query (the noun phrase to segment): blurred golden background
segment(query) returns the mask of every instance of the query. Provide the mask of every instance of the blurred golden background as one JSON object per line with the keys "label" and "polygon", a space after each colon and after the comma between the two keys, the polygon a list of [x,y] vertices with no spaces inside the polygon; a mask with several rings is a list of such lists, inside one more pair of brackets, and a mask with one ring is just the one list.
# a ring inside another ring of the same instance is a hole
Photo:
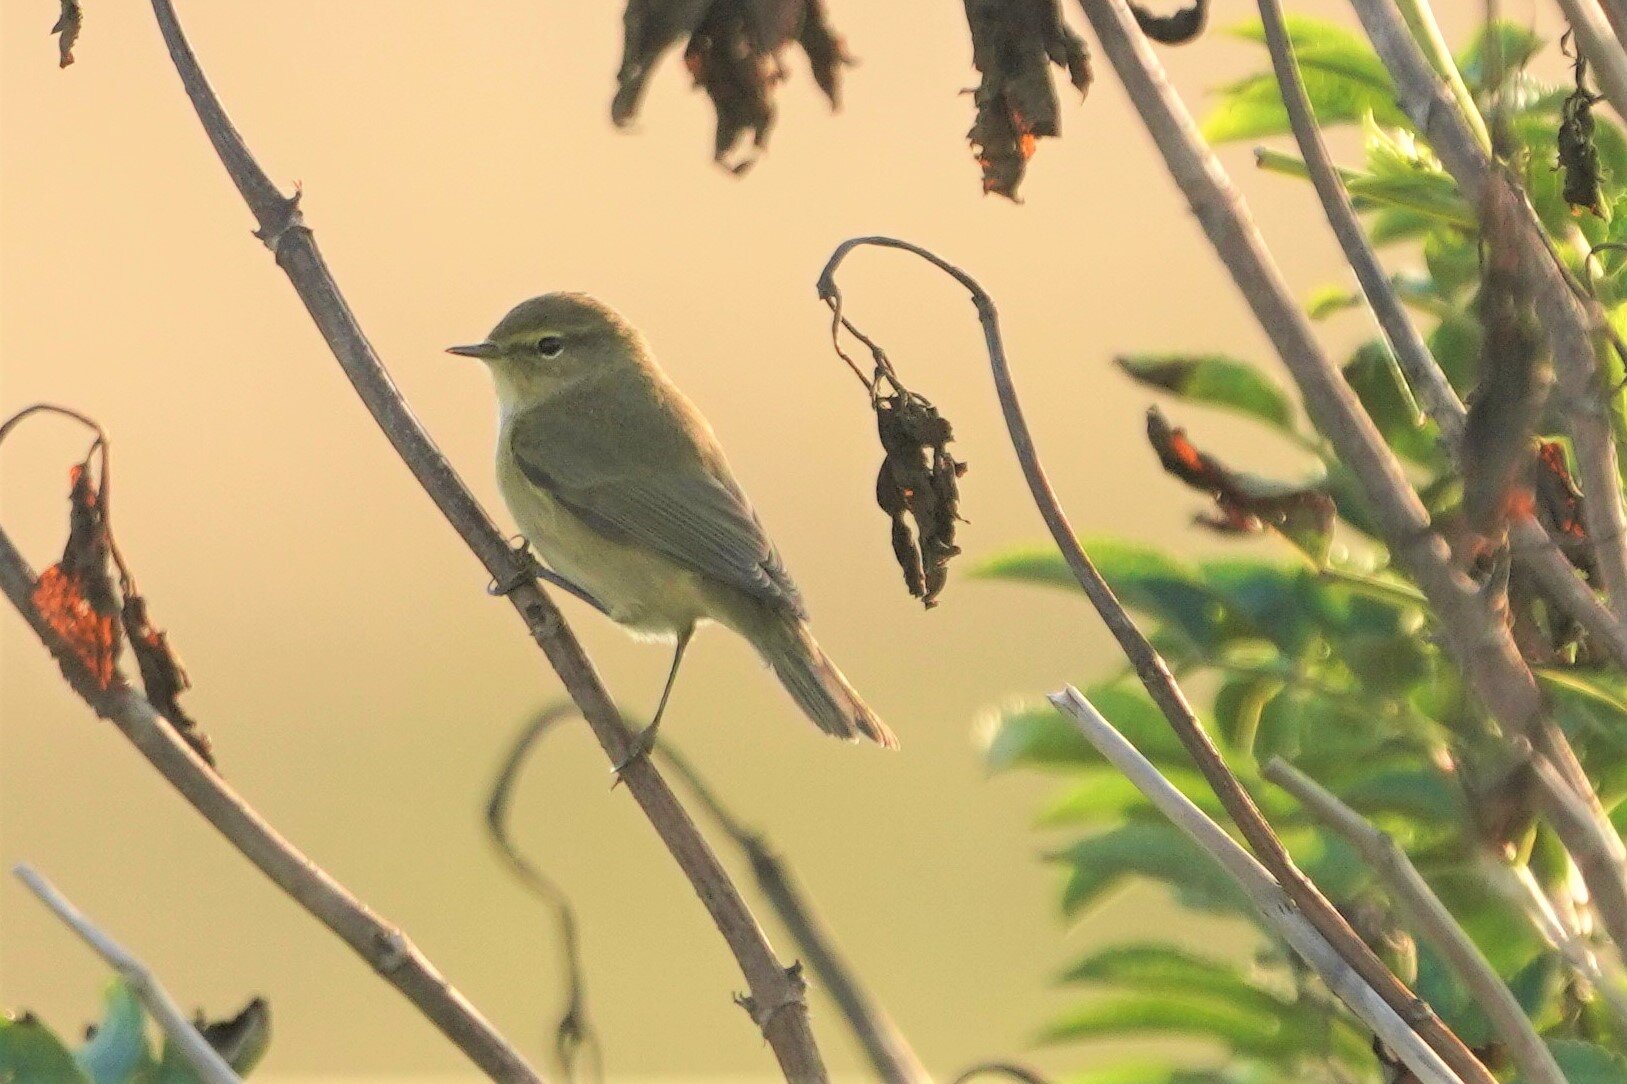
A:
{"label": "blurred golden background", "polygon": [[[696,642],[663,730],[789,858],[860,970],[935,1072],[1022,1050],[1067,997],[1051,981],[1072,954],[1181,917],[1148,890],[1132,890],[1069,931],[1031,819],[1044,779],[985,777],[973,735],[978,714],[1005,699],[1107,675],[1120,663],[1083,599],[955,580],[930,614],[904,593],[871,495],[878,450],[862,393],[831,352],[813,278],[836,242],[883,231],[927,245],[975,274],[1000,302],[1016,372],[1051,472],[1078,526],[1195,552],[1218,547],[1187,526],[1197,499],[1160,474],[1141,434],[1147,398],[1110,365],[1115,352],[1143,348],[1269,353],[1169,181],[1105,62],[1083,105],[1065,91],[1065,138],[1043,141],[1017,206],[983,195],[965,142],[975,75],[959,3],[832,1],[833,17],[862,63],[847,73],[846,109],[831,116],[796,57],[769,155],[742,181],[709,163],[713,118],[674,56],[657,73],[637,130],[617,133],[606,118],[622,31],[617,8],[555,0],[470,5],[288,2],[181,7],[194,46],[236,121],[274,179],[304,183],[307,217],[354,309],[421,418],[490,509],[501,512],[489,464],[495,412],[485,373],[440,348],[479,337],[514,300],[554,288],[596,292],[642,327],[673,377],[707,413],[810,602],[821,641],[904,741],[897,756],[822,740],[735,637],[711,632]],[[298,845],[417,941],[453,982],[540,1062],[557,995],[551,924],[496,863],[481,834],[480,805],[502,753],[528,712],[563,695],[515,618],[376,431],[265,250],[191,114],[145,5],[89,3],[76,66],[58,72],[49,0],[0,0],[0,412],[48,399],[94,414],[115,442],[118,537],[197,683],[186,702],[211,735],[226,777]],[[184,1003],[224,1013],[256,992],[271,998],[277,1030],[263,1079],[467,1073],[461,1057],[359,961],[212,834],[109,726],[89,716],[19,619],[0,616],[0,863],[31,862],[153,966]],[[521,836],[580,908],[592,1008],[615,1076],[767,1074],[773,1059],[729,995],[743,985],[704,913],[582,727],[550,739],[515,809]],[[860,252],[843,276],[851,313],[954,421],[967,475],[963,564],[1043,534],[1004,440],[970,306],[953,285],[899,254]],[[0,1006],[32,1008],[67,1034],[94,1014],[105,970],[8,877],[0,880]],[[65,472],[85,443],[66,423],[39,421],[6,443],[0,477],[5,526],[39,567],[54,560],[65,530]],[[1309,187],[1254,172],[1248,146],[1224,151],[1292,282],[1304,293],[1338,268]],[[618,697],[636,713],[653,704],[668,657],[569,601],[566,610]],[[1193,46],[1160,51],[1187,98],[1266,64],[1260,49],[1214,32]],[[1295,456],[1221,415],[1184,409],[1177,418],[1242,466],[1297,470]],[[833,1068],[863,1066],[830,1007],[815,993],[815,1025]],[[1101,1047],[1035,1051],[1042,1067],[1088,1066]],[[1479,7],[1462,3],[1447,27],[1457,41]],[[1346,345],[1365,329],[1350,316],[1330,332]]]}

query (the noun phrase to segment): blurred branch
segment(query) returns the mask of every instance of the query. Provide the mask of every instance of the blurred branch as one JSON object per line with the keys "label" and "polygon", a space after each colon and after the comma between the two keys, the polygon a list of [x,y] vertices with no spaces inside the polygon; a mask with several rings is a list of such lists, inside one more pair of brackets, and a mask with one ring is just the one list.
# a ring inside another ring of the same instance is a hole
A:
{"label": "blurred branch", "polygon": [[[1479,204],[1489,185],[1506,186],[1509,204],[1517,209],[1511,232],[1520,252],[1521,265],[1551,343],[1560,391],[1568,400],[1565,407],[1585,501],[1586,532],[1597,549],[1602,581],[1612,613],[1622,622],[1627,611],[1627,524],[1614,440],[1604,404],[1594,346],[1595,333],[1609,324],[1596,302],[1571,282],[1523,193],[1506,171],[1489,159],[1420,53],[1414,39],[1387,0],[1352,0],[1356,13],[1397,88],[1400,102],[1468,199]],[[1526,736],[1538,752],[1549,759],[1587,811],[1586,824],[1572,827],[1591,839],[1590,851],[1621,853],[1622,843],[1563,734],[1547,720],[1540,699],[1533,712],[1522,703],[1517,711],[1499,710],[1505,702],[1493,694],[1493,686],[1470,680],[1488,707],[1514,734]],[[1596,900],[1623,896],[1623,886],[1592,883],[1600,867],[1582,868]],[[1552,819],[1566,818],[1569,811],[1557,804],[1553,791],[1543,788],[1545,813]],[[1627,952],[1627,922],[1607,926],[1620,951]],[[1516,653],[1508,664],[1511,675],[1515,666],[1531,677]],[[1523,692],[1513,681],[1497,683],[1512,692]]]}
{"label": "blurred branch", "polygon": [[1547,799],[1548,821],[1575,861],[1590,892],[1592,906],[1617,947],[1627,946],[1627,854],[1618,838],[1602,837],[1592,831],[1592,814],[1546,756],[1536,755],[1530,758],[1538,783]]}
{"label": "blurred branch", "polygon": [[1565,1076],[1511,991],[1395,841],[1305,774],[1278,757],[1272,757],[1261,774],[1297,798],[1313,818],[1350,843],[1412,920],[1412,924],[1454,971],[1495,1028],[1525,1080],[1532,1084],[1566,1084]]}
{"label": "blurred branch", "polygon": [[746,857],[758,887],[790,935],[815,976],[844,1016],[879,1079],[891,1084],[929,1084],[932,1079],[907,1040],[872,994],[864,987],[785,861],[777,854],[763,834],[744,825],[726,807],[684,756],[668,743],[660,743],[655,750]]}
{"label": "blurred branch", "polygon": [[[496,582],[505,586],[507,597],[578,706],[613,765],[624,762],[632,741],[607,690],[555,604],[537,585],[531,562],[516,554],[411,412],[359,325],[327,267],[294,198],[284,198],[256,162],[222,108],[181,31],[170,0],[153,0],[153,9],[172,60],[209,139],[259,225],[257,236],[270,248],[365,405],[417,480]],[[751,992],[741,1002],[769,1043],[786,1078],[799,1082],[827,1079],[808,1018],[804,986],[796,970],[785,968],[712,850],[648,758],[636,758],[619,775],[698,894],[734,956]]]}
{"label": "blurred branch", "polygon": [[[62,651],[56,655],[69,684],[99,717],[111,720],[158,772],[238,850],[290,897],[347,943],[495,1081],[539,1084],[542,1079],[483,1017],[437,970],[399,929],[383,921],[326,872],[282,837],[232,790],[153,706],[119,677],[105,689],[76,656]],[[36,576],[0,529],[0,587],[45,644],[53,645],[53,634],[30,599]]]}
{"label": "blurred branch", "polygon": [[557,724],[580,715],[573,702],[548,706],[529,722],[513,745],[491,790],[485,816],[490,840],[509,869],[531,891],[554,911],[559,930],[565,985],[564,1011],[554,1028],[554,1055],[557,1069],[566,1080],[574,1080],[578,1052],[585,1051],[594,1064],[594,1079],[604,1079],[603,1051],[595,1028],[588,1016],[578,928],[575,913],[565,893],[522,852],[510,831],[509,816],[513,788],[528,753]]}
{"label": "blurred branch", "polygon": [[26,864],[13,866],[13,873],[51,911],[83,940],[111,967],[116,971],[184,1057],[203,1084],[240,1084],[240,1077],[193,1025],[148,968],[93,923],[45,878]]}
{"label": "blurred branch", "polygon": [[[970,275],[923,248],[888,237],[867,237],[845,240],[830,257],[818,280],[818,291],[841,320],[842,296],[835,283],[835,271],[849,252],[862,244],[901,249],[926,260],[967,289],[976,307],[1007,431],[1034,501],[1074,577],[1101,616],[1155,702],[1256,855],[1316,929],[1384,1000],[1414,1023],[1436,1051],[1464,1080],[1492,1084],[1492,1077],[1456,1035],[1396,977],[1351,928],[1346,920],[1296,865],[1246,789],[1232,773],[1161,656],[1136,625],[1081,546],[1043,468],[1014,387],[993,300]],[[1126,32],[1140,36],[1131,22]]]}
{"label": "blurred branch", "polygon": [[1030,1067],[1014,1062],[985,1062],[968,1067],[954,1078],[953,1084],[966,1084],[979,1076],[998,1076],[1017,1081],[1021,1084],[1051,1084],[1047,1077]]}
{"label": "blurred branch", "polygon": [[[1286,941],[1323,981],[1424,1084],[1457,1082],[1462,1079],[1415,1027],[1353,969],[1347,955],[1330,944],[1287,895],[1271,874],[1154,767],[1072,686],[1049,696],[1052,703],[1072,719],[1085,738],[1177,827],[1207,853],[1243,889],[1265,924]],[[1493,1080],[1483,1066],[1473,1079]],[[1416,1004],[1404,1011],[1416,1014]]]}
{"label": "blurred branch", "polygon": [[[1328,151],[1310,103],[1286,28],[1280,0],[1258,0],[1267,44],[1295,139],[1334,234],[1408,383],[1439,428],[1452,455],[1461,460],[1461,440],[1466,418],[1465,408],[1403,306],[1368,240],[1337,168]],[[1627,670],[1627,628],[1583,581],[1551,535],[1533,517],[1520,516],[1510,524],[1510,548],[1520,565],[1534,577],[1544,592],[1562,611],[1580,624],[1623,668]]]}

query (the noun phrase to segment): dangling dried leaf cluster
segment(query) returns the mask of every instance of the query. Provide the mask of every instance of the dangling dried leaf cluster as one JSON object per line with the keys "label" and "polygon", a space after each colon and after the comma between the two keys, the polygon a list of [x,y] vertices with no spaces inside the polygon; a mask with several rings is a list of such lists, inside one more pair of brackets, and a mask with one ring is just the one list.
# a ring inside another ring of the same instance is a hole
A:
{"label": "dangling dried leaf cluster", "polygon": [[[614,124],[625,127],[636,117],[650,76],[659,58],[686,37],[684,61],[695,83],[712,100],[717,120],[713,159],[737,174],[748,170],[765,147],[775,118],[773,90],[784,77],[783,52],[795,42],[807,57],[815,79],[834,109],[840,102],[840,70],[851,62],[841,36],[832,28],[823,0],[629,0],[625,11],[623,55],[611,111]],[[751,152],[731,163],[730,156],[749,132]]]}
{"label": "dangling dried leaf cluster", "polygon": [[59,59],[59,67],[64,68],[74,63],[73,49],[77,42],[82,28],[83,16],[79,0],[61,0],[59,18],[52,28],[51,33],[58,36]]}
{"label": "dangling dried leaf cluster", "polygon": [[1015,199],[1037,139],[1060,134],[1059,106],[1049,67],[1053,64],[1066,70],[1071,84],[1083,95],[1092,80],[1085,42],[1063,22],[1059,0],[964,0],[973,46],[973,63],[983,78],[974,92],[976,119],[967,135],[983,173],[983,190]]}
{"label": "dangling dried leaf cluster", "polygon": [[1573,66],[1574,89],[1563,103],[1557,137],[1558,168],[1563,172],[1562,198],[1573,208],[1573,213],[1585,210],[1602,217],[1605,213],[1600,192],[1600,171],[1599,154],[1594,142],[1595,126],[1591,108],[1603,98],[1586,89],[1587,60],[1577,50]]}

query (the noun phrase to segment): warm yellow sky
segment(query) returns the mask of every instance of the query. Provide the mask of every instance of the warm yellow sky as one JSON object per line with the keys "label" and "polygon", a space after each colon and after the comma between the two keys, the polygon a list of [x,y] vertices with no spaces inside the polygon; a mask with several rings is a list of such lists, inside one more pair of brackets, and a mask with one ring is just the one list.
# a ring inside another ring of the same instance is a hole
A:
{"label": "warm yellow sky", "polygon": [[[959,3],[830,1],[861,65],[848,73],[846,111],[831,117],[796,60],[770,155],[743,181],[710,165],[711,114],[674,58],[656,75],[637,131],[615,132],[606,119],[621,32],[613,6],[548,0],[470,5],[288,0],[274,5],[182,4],[182,19],[228,108],[274,179],[304,183],[308,218],[354,309],[423,421],[489,508],[500,510],[489,466],[494,407],[485,374],[440,348],[479,337],[513,301],[553,288],[597,292],[645,330],[672,376],[708,414],[809,601],[822,642],[904,741],[897,756],[822,740],[733,638],[711,631],[693,649],[664,730],[791,859],[854,960],[936,1071],[1015,1050],[1067,999],[1049,981],[1066,959],[1109,938],[1154,931],[1174,914],[1139,893],[1068,932],[1030,819],[1044,780],[984,778],[972,739],[975,718],[992,703],[1107,674],[1118,663],[1083,601],[956,580],[931,614],[904,595],[870,491],[878,452],[862,395],[831,354],[812,281],[828,250],[849,234],[887,231],[929,246],[976,274],[1000,302],[1015,367],[1055,481],[1081,530],[1213,548],[1186,528],[1196,502],[1160,474],[1140,435],[1146,399],[1110,366],[1122,349],[1216,349],[1267,355],[1105,66],[1083,106],[1065,98],[1065,139],[1043,143],[1018,206],[983,196],[965,143],[973,72]],[[225,774],[293,840],[408,933],[497,1024],[540,1058],[555,955],[536,907],[501,872],[480,838],[481,795],[516,725],[560,689],[506,606],[377,433],[265,251],[190,113],[144,4],[89,3],[76,66],[57,71],[49,0],[0,0],[0,413],[45,398],[93,413],[113,434],[119,539],[198,684],[186,702],[213,736]],[[153,965],[183,1002],[223,1010],[258,992],[272,998],[278,1033],[265,1074],[462,1072],[461,1058],[361,964],[212,835],[108,726],[88,717],[15,615],[0,616],[0,865],[28,859]],[[581,909],[593,1007],[615,1073],[763,1073],[773,1062],[728,995],[742,985],[704,914],[584,733],[569,733],[525,784],[516,823]],[[951,285],[895,254],[860,254],[844,278],[851,312],[956,423],[965,478],[966,562],[1041,535],[998,423],[970,308]],[[7,878],[0,886],[0,1005],[32,1007],[69,1032],[92,1012],[102,970]],[[82,443],[67,427],[39,422],[5,447],[5,528],[42,567],[62,542],[64,469]],[[1335,266],[1309,188],[1253,173],[1246,146],[1225,152],[1295,287],[1307,293]],[[652,704],[668,659],[571,603],[568,611],[611,686],[630,706]],[[1263,52],[1218,36],[1162,55],[1189,96],[1264,64]],[[1285,471],[1299,465],[1231,419],[1191,409],[1177,418],[1242,463]],[[859,1064],[826,1004],[814,1019],[833,1067]],[[1076,1048],[1035,1056],[1056,1069],[1090,1062]],[[1361,330],[1353,316],[1331,333],[1346,344]]]}

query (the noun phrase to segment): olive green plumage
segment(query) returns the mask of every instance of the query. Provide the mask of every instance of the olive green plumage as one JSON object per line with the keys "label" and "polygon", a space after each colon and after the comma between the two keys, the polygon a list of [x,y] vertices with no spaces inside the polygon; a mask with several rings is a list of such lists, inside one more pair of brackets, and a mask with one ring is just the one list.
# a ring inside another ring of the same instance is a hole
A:
{"label": "olive green plumage", "polygon": [[891,748],[897,742],[812,638],[801,596],[731,471],[708,422],[662,372],[642,336],[607,306],[583,294],[553,293],[523,302],[504,316],[484,342],[451,350],[487,361],[501,406],[496,470],[501,491],[524,536],[547,565],[594,597],[614,619],[639,636],[677,641],[673,674],[690,635],[699,623],[711,619],[734,630],[752,643],[808,717],[827,732],[853,741],[861,736]]}

